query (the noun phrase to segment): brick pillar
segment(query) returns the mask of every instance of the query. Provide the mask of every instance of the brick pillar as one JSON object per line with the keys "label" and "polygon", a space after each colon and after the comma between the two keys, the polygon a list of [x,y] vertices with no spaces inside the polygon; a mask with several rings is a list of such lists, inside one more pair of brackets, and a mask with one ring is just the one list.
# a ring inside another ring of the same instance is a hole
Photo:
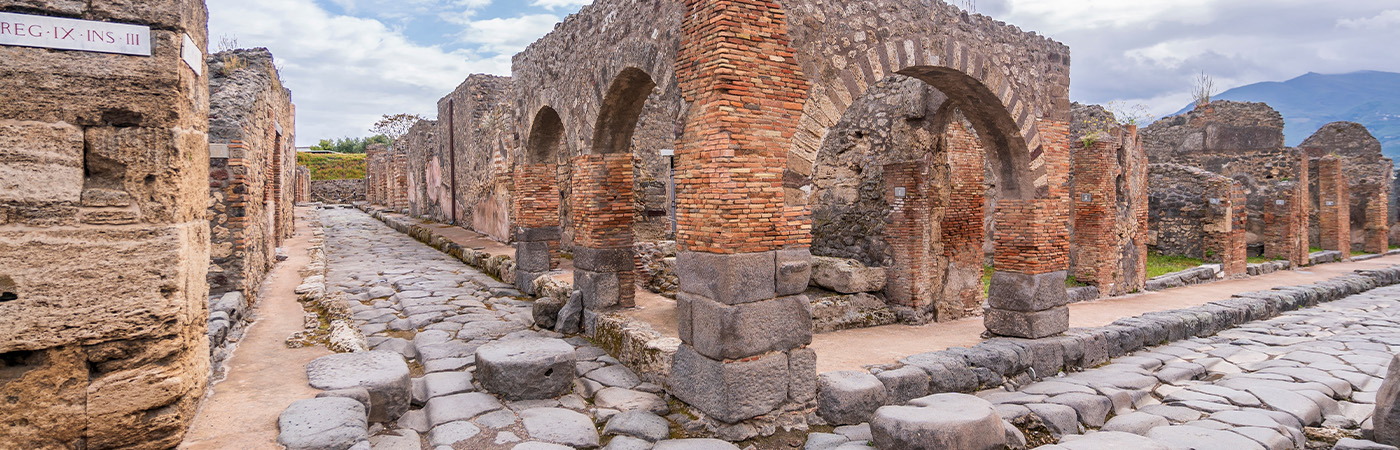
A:
{"label": "brick pillar", "polygon": [[678,240],[682,248],[677,261],[680,290],[677,303],[680,336],[683,341],[674,358],[670,386],[674,395],[720,421],[734,423],[770,413],[791,404],[808,405],[815,399],[815,352],[804,347],[812,341],[811,318],[807,299],[802,296],[810,277],[809,230],[798,226],[800,213],[784,206],[783,173],[791,140],[809,89],[786,35],[786,15],[777,2],[757,0],[710,1],[688,0],[676,73],[685,99],[692,103],[686,128],[677,148]]}
{"label": "brick pillar", "polygon": [[1350,205],[1348,181],[1344,173],[1341,159],[1329,156],[1319,160],[1319,196],[1321,239],[1320,244],[1323,250],[1332,250],[1341,251],[1344,259],[1349,258],[1351,246],[1350,225]]}
{"label": "brick pillar", "polygon": [[884,166],[885,198],[891,209],[885,232],[885,237],[893,255],[893,263],[888,270],[885,291],[887,300],[892,303],[922,311],[933,301],[932,280],[933,257],[930,244],[933,240],[931,221],[933,194],[929,181],[932,161],[921,160],[894,164]]}
{"label": "brick pillar", "polygon": [[[1364,200],[1366,209],[1365,218],[1365,240],[1364,249],[1367,253],[1384,254],[1389,250],[1389,236],[1390,232],[1389,215],[1390,192],[1387,183],[1370,186],[1370,191]],[[1380,180],[1386,180],[1386,176],[1381,175]],[[1386,171],[1390,170],[1389,165],[1386,165]]]}
{"label": "brick pillar", "polygon": [[1074,233],[1072,237],[1075,247],[1073,264],[1075,277],[1079,281],[1097,286],[1102,294],[1109,294],[1115,290],[1115,274],[1118,270],[1122,252],[1117,246],[1118,242],[1117,231],[1118,200],[1115,179],[1122,172],[1117,155],[1120,144],[1116,139],[1104,139],[1087,146],[1076,146],[1072,148],[1073,157],[1074,183],[1071,195],[1073,205]]}
{"label": "brick pillar", "polygon": [[580,293],[584,311],[584,328],[591,331],[597,311],[609,308],[634,306],[635,280],[632,225],[634,220],[633,191],[633,156],[629,153],[583,155],[575,158],[571,165],[574,169],[572,195],[575,221],[574,272],[574,288]]}
{"label": "brick pillar", "polygon": [[1231,278],[1247,275],[1247,244],[1245,235],[1248,217],[1248,200],[1241,183],[1222,177],[1209,183],[1207,198],[1203,199],[1208,205],[1209,213],[1208,223],[1204,226],[1206,243],[1203,247],[1211,261],[1219,262],[1226,277]]}
{"label": "brick pillar", "polygon": [[517,290],[534,295],[533,281],[558,266],[561,235],[560,228],[560,197],[555,168],[552,164],[518,164],[514,178],[515,188],[513,200],[515,223],[513,230],[516,252],[515,259],[517,266],[515,283]]}
{"label": "brick pillar", "polygon": [[1067,277],[1070,209],[1066,187],[1069,168],[1069,137],[1067,123],[1049,120],[1039,120],[1043,143],[1043,159],[1048,177],[1046,193],[1041,198],[1025,199],[1003,199],[998,202],[995,244],[995,269],[988,298],[990,307],[984,323],[991,334],[1035,339],[1056,335],[1068,330],[1068,300],[1065,283]]}

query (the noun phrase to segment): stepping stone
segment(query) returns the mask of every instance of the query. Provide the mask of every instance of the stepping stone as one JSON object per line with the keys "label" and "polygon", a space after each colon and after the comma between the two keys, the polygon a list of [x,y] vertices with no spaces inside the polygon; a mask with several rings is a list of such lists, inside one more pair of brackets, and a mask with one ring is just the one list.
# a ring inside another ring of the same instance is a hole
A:
{"label": "stepping stone", "polygon": [[716,439],[679,439],[673,440],[661,441],[654,446],[652,450],[741,450],[732,443]]}
{"label": "stepping stone", "polygon": [[991,403],[971,395],[957,394],[938,394],[910,401],[910,406],[887,406],[877,409],[870,423],[874,443],[877,448],[914,450],[923,449],[1000,450],[1006,446],[1006,435],[1001,418],[997,416]]}
{"label": "stepping stone", "polygon": [[620,365],[611,365],[594,370],[588,373],[585,377],[607,386],[628,389],[634,388],[641,383],[640,379],[627,367]]}
{"label": "stepping stone", "polygon": [[480,428],[466,421],[454,421],[435,426],[429,434],[429,441],[432,446],[450,446],[456,443],[470,439],[481,433]]}
{"label": "stepping stone", "polygon": [[1065,436],[1057,446],[1069,450],[1171,450],[1169,446],[1137,434],[1111,431],[1101,431],[1096,433],[1085,435],[1073,435]]}
{"label": "stepping stone", "polygon": [[818,414],[828,422],[835,425],[849,425],[867,422],[877,409],[885,405],[887,397],[887,392],[883,383],[876,377],[865,371],[840,371],[824,373],[818,376]]}
{"label": "stepping stone", "polygon": [[1192,426],[1178,426],[1158,427],[1149,431],[1146,437],[1164,443],[1172,450],[1264,450],[1264,447],[1253,440],[1234,433]]}
{"label": "stepping stone", "polygon": [[338,390],[362,387],[369,392],[371,404],[367,420],[376,423],[383,423],[395,420],[408,410],[412,399],[409,367],[401,354],[385,351],[372,351],[325,356],[314,360],[305,367],[311,387],[323,390]]}
{"label": "stepping stone", "polygon": [[503,408],[500,402],[493,396],[485,393],[474,392],[435,398],[428,401],[425,408],[430,423],[434,426],[455,421],[469,420],[488,412],[494,411]]}
{"label": "stepping stone", "polygon": [[296,401],[279,415],[278,423],[279,431],[278,442],[291,450],[336,450],[349,448],[363,442],[367,443],[368,435],[365,407],[354,399],[336,397],[327,397]]}
{"label": "stepping stone", "polygon": [[476,375],[485,389],[503,396],[510,400],[521,400],[555,398],[569,392],[575,375],[575,349],[561,339],[533,338],[493,342],[479,347],[475,354],[477,368]]}
{"label": "stepping stone", "polygon": [[570,446],[577,448],[593,448],[599,446],[599,436],[592,420],[586,415],[570,410],[558,408],[539,408],[520,412],[523,424],[531,439]]}
{"label": "stepping stone", "polygon": [[604,434],[613,435],[624,435],[642,439],[653,442],[664,439],[669,436],[669,424],[667,420],[659,416],[646,411],[631,411],[618,414],[609,419],[603,431]]}
{"label": "stepping stone", "polygon": [[426,398],[429,399],[459,393],[474,391],[473,380],[471,373],[467,372],[440,372],[436,373],[430,373],[422,377]]}

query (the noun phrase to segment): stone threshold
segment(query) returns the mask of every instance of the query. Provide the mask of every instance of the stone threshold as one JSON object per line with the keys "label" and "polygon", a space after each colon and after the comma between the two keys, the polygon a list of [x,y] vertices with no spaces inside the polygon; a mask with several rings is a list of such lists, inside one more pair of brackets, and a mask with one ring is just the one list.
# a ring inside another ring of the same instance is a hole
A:
{"label": "stone threshold", "polygon": [[[1236,294],[1231,298],[1185,309],[1155,312],[1117,320],[1108,326],[1089,328],[1075,328],[1059,336],[1035,340],[1004,338],[987,339],[971,347],[960,347],[908,356],[893,364],[866,367],[877,375],[909,366],[921,368],[932,379],[928,394],[947,393],[969,393],[1002,387],[1012,389],[1065,372],[1080,371],[1104,365],[1112,359],[1146,348],[1197,337],[1207,337],[1248,322],[1273,318],[1285,313],[1326,303],[1381,287],[1400,284],[1400,265],[1382,269],[1363,270],[1317,283]],[[902,384],[908,381],[888,376],[879,378],[887,384]]]}

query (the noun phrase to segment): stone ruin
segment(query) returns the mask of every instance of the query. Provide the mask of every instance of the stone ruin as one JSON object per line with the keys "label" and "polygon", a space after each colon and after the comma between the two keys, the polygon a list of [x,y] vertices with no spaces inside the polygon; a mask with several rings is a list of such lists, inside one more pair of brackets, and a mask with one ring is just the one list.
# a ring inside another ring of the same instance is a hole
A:
{"label": "stone ruin", "polygon": [[[1392,160],[1383,156],[1380,142],[1362,125],[1352,122],[1336,122],[1325,125],[1299,146],[1314,160],[1332,157],[1341,159],[1341,171],[1346,177],[1345,189],[1350,195],[1342,196],[1348,213],[1340,214],[1348,225],[1350,235],[1342,235],[1345,241],[1328,250],[1339,250],[1343,247],[1350,251],[1377,254],[1386,253],[1390,248],[1390,224],[1394,222],[1391,203],[1393,187],[1394,165]],[[1310,236],[1320,241],[1324,235],[1320,218],[1310,221]],[[1321,199],[1314,195],[1313,210],[1325,210],[1326,203],[1318,204]],[[1321,183],[1320,176],[1313,183]],[[1314,190],[1321,191],[1320,187],[1314,186]]]}

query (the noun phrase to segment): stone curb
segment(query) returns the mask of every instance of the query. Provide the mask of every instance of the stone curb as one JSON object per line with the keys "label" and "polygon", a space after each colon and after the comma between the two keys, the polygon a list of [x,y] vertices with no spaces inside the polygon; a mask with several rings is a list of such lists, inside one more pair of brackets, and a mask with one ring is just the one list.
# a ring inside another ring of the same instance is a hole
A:
{"label": "stone curb", "polygon": [[908,366],[920,367],[932,377],[929,394],[956,392],[969,393],[1011,385],[1024,385],[1036,380],[1052,377],[1062,371],[1077,371],[1093,368],[1134,351],[1195,337],[1206,337],[1248,322],[1269,319],[1285,313],[1333,301],[1381,287],[1400,284],[1400,265],[1376,270],[1364,270],[1317,283],[1236,294],[1231,298],[1185,309],[1149,313],[1119,320],[1105,327],[1072,329],[1060,336],[1034,340],[1003,338],[988,339],[970,348],[961,347],[909,356],[894,364],[871,367],[870,371],[876,375]]}

